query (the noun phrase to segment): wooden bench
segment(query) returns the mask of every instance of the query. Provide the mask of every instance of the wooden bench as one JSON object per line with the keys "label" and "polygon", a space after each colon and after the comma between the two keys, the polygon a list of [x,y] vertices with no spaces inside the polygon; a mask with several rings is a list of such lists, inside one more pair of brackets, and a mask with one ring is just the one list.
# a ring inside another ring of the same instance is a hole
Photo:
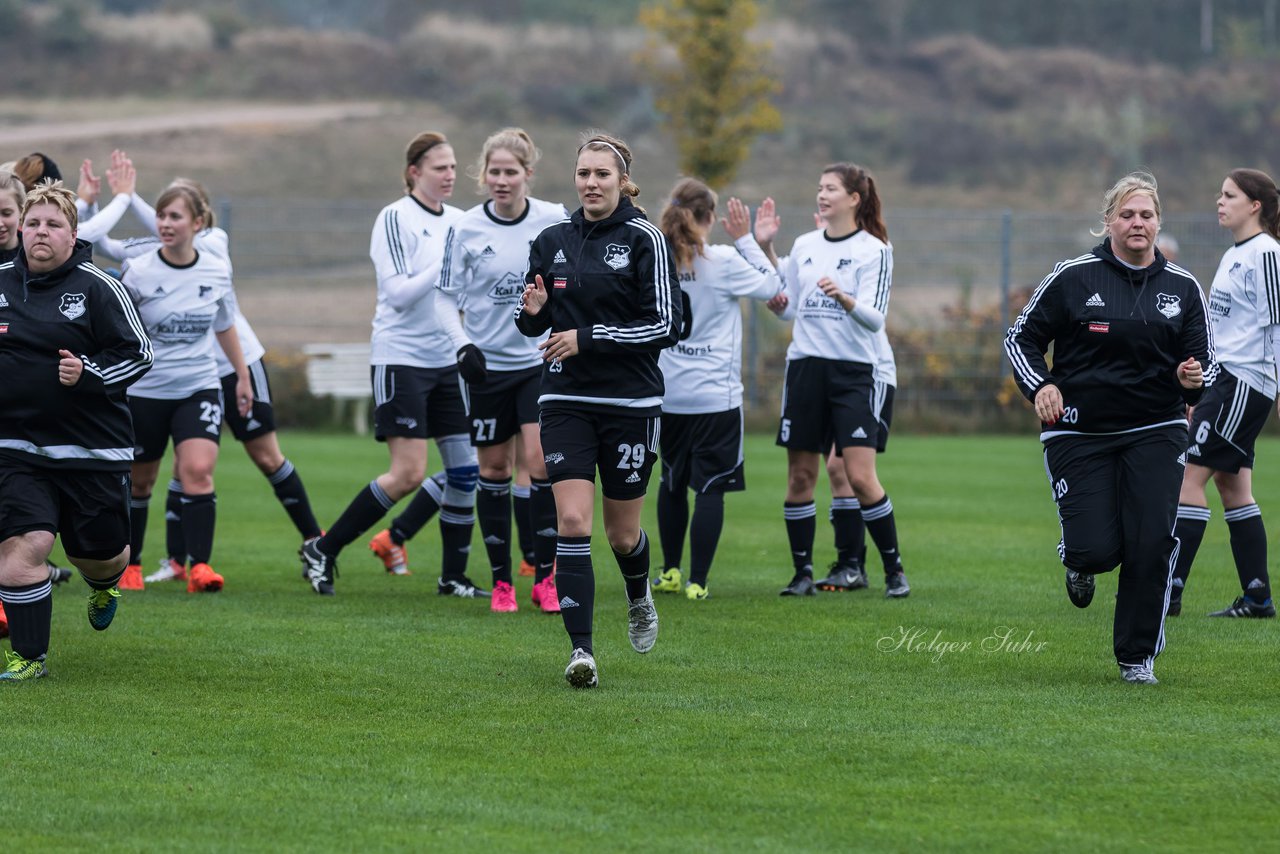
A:
{"label": "wooden bench", "polygon": [[335,420],[350,417],[355,433],[365,436],[369,429],[368,402],[372,396],[370,373],[370,345],[366,343],[340,343],[336,344],[314,343],[304,345],[303,352],[307,358],[306,377],[310,394],[319,397],[327,396],[333,398]]}

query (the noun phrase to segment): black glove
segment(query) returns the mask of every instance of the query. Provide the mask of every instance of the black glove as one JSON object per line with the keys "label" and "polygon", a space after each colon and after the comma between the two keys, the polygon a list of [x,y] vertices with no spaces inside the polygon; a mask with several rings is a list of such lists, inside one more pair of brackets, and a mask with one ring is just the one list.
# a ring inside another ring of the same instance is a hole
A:
{"label": "black glove", "polygon": [[472,384],[484,382],[487,377],[486,360],[484,354],[476,345],[469,343],[460,348],[457,352],[457,361],[459,372],[463,379]]}

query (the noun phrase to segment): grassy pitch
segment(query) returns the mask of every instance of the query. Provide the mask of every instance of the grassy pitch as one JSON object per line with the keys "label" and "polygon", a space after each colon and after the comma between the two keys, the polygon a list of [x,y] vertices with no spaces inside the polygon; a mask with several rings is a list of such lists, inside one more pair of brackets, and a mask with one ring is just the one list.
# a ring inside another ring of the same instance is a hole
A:
{"label": "grassy pitch", "polygon": [[[1230,603],[1238,588],[1218,504],[1179,618],[1168,621],[1168,649],[1157,663],[1158,687],[1121,684],[1110,650],[1113,576],[1102,576],[1094,606],[1082,612],[1068,604],[1054,547],[1059,533],[1035,438],[894,437],[880,474],[894,501],[912,594],[904,601],[885,601],[875,558],[872,590],[795,600],[776,596],[791,574],[781,514],[785,459],[766,437],[748,441],[748,492],[729,496],[723,538],[705,602],[659,596],[660,637],[653,653],[639,657],[627,645],[621,580],[602,536],[596,538],[598,690],[574,692],[561,677],[570,650],[559,620],[529,606],[529,579],[519,579],[520,613],[491,615],[486,603],[437,597],[435,523],[410,545],[411,577],[389,578],[360,540],[342,554],[336,598],[318,598],[299,577],[296,536],[266,483],[234,442],[223,444],[215,566],[228,580],[222,594],[191,596],[173,582],[126,594],[113,626],[99,635],[84,619],[86,588],[78,580],[57,590],[48,678],[2,691],[10,845],[17,850],[813,850],[1245,849],[1262,840],[1280,779],[1276,718],[1277,622],[1213,620],[1200,615]],[[322,523],[329,524],[362,483],[385,469],[385,451],[370,439],[289,434],[282,444],[303,475]],[[1268,440],[1259,447],[1257,498],[1264,511],[1280,508],[1279,442]],[[145,557],[148,573],[162,553],[162,506],[156,497]],[[818,557],[833,557],[820,493]],[[469,574],[489,586],[477,532]],[[656,541],[651,494],[646,526]]]}

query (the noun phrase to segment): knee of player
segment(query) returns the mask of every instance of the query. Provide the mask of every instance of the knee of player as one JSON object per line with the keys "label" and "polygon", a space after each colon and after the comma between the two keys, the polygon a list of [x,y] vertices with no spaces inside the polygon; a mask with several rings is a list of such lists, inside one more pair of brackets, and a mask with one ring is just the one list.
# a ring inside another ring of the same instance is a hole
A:
{"label": "knee of player", "polygon": [[1118,544],[1095,541],[1096,542],[1078,543],[1060,546],[1063,565],[1075,571],[1090,574],[1106,573],[1118,566],[1122,558],[1122,551]]}
{"label": "knee of player", "polygon": [[479,475],[479,466],[475,463],[446,468],[445,504],[452,506],[469,506],[474,503],[474,498]]}

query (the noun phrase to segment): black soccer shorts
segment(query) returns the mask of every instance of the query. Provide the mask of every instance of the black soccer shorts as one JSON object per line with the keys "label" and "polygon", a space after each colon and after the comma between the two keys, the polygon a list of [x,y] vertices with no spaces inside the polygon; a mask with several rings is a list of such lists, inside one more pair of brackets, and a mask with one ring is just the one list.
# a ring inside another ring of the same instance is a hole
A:
{"label": "black soccer shorts", "polygon": [[536,366],[519,371],[489,372],[484,383],[463,383],[464,401],[471,427],[471,444],[476,447],[500,445],[519,433],[522,424],[537,424],[539,413],[538,401],[542,368]]}
{"label": "black soccer shorts", "polygon": [[874,406],[872,365],[816,358],[803,358],[787,361],[780,423],[776,444],[789,449],[822,453],[833,444],[838,451],[846,447],[877,447],[879,423]]}
{"label": "black soccer shorts", "polygon": [[1274,401],[1253,389],[1226,370],[1222,370],[1213,384],[1207,388],[1192,414],[1186,461],[1218,471],[1237,473],[1243,468],[1253,469],[1255,454],[1255,443],[1270,414]]}
{"label": "black soccer shorts", "polygon": [[[249,364],[248,369],[254,398],[252,408],[247,418],[241,417],[236,406],[227,407],[224,412],[224,418],[234,437],[242,443],[275,431],[276,427],[267,372],[263,361],[260,359]],[[236,397],[236,375],[232,373],[220,377],[224,401],[234,401]]]}
{"label": "black soccer shorts", "polygon": [[138,463],[162,459],[170,437],[176,445],[189,439],[201,438],[220,443],[223,406],[221,390],[202,390],[188,397],[179,399],[164,399],[130,396],[128,400],[135,436],[134,458]]}
{"label": "black soccer shorts", "polygon": [[634,416],[621,407],[597,407],[578,409],[543,409],[540,419],[541,440],[549,479],[552,483],[573,479],[594,481],[598,468],[604,497],[616,500],[627,500],[641,497],[645,494],[658,449],[660,434],[660,419],[655,416]]}
{"label": "black soccer shorts", "polygon": [[373,365],[371,371],[375,405],[375,435],[378,441],[385,441],[388,437],[435,438],[468,433],[468,422],[461,389],[462,382],[456,367],[429,368],[395,365]]}
{"label": "black soccer shorts", "polygon": [[745,490],[743,443],[743,413],[740,407],[729,411],[701,414],[663,414],[661,428],[662,486],[671,493],[690,488],[697,493],[721,493]]}
{"label": "black soccer shorts", "polygon": [[69,556],[94,560],[109,560],[119,554],[129,543],[129,508],[130,476],[125,472],[36,467],[6,455],[0,457],[0,541],[34,531],[47,531],[61,536],[64,549]]}

